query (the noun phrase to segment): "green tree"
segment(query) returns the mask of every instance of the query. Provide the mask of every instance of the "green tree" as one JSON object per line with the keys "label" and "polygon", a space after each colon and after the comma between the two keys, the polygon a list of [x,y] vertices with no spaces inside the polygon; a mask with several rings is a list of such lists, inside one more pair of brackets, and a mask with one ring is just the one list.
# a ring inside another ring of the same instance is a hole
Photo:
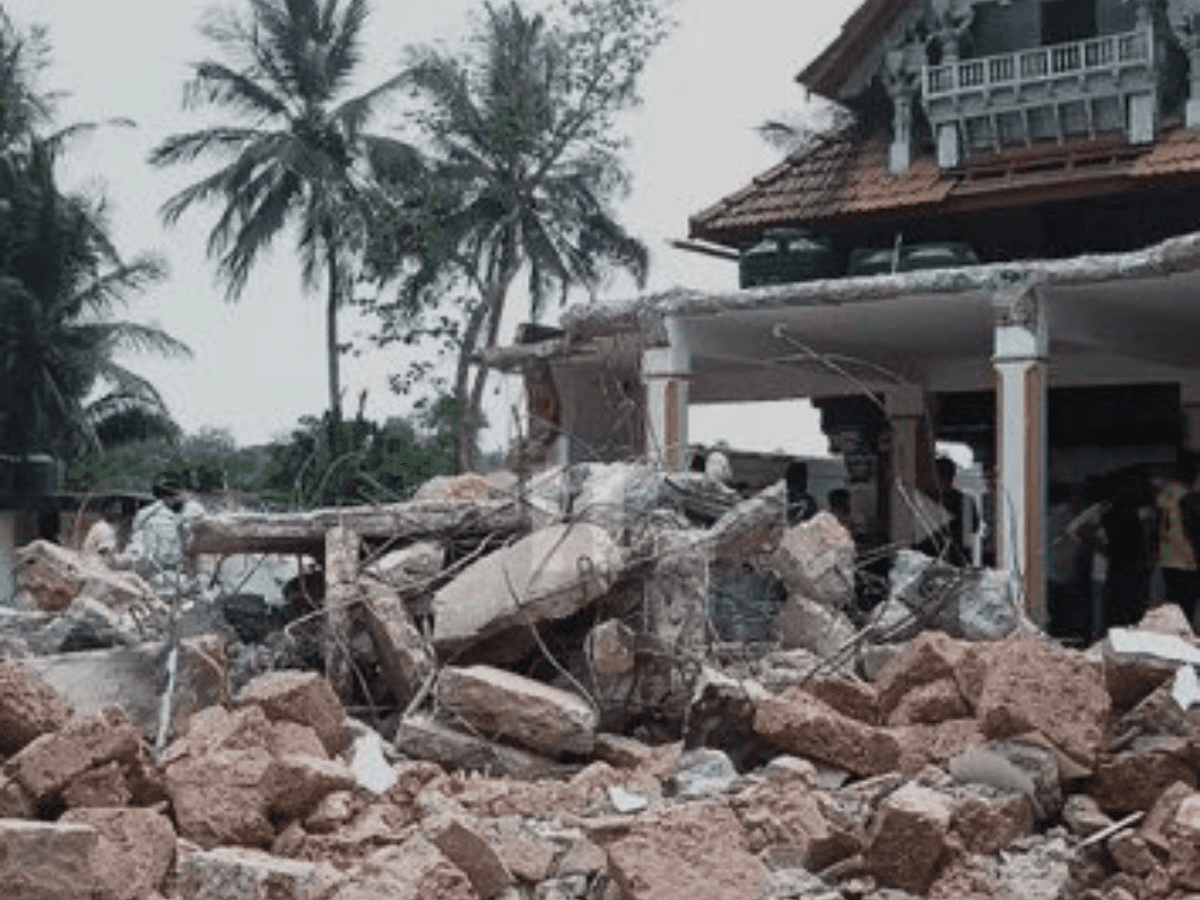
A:
{"label": "green tree", "polygon": [[236,118],[239,124],[215,126],[167,138],[151,154],[151,163],[162,166],[212,159],[219,162],[218,169],[167,200],[161,213],[172,224],[192,205],[213,202],[224,206],[208,237],[208,253],[215,258],[230,301],[239,298],[256,259],[288,225],[296,228],[305,289],[315,288],[321,272],[325,277],[329,408],[334,422],[341,419],[337,312],[350,291],[353,251],[360,243],[374,198],[373,179],[383,171],[398,182],[413,158],[406,144],[364,131],[381,102],[401,84],[397,77],[348,100],[342,98],[360,62],[361,34],[369,10],[364,0],[247,0],[248,14],[213,13],[201,30],[228,59],[198,62],[185,92],[185,107],[213,107]]}
{"label": "green tree", "polygon": [[101,445],[96,430],[116,409],[137,409],[170,419],[160,396],[150,383],[117,361],[128,351],[148,350],[183,356],[188,348],[157,328],[112,318],[115,311],[130,295],[158,281],[164,273],[162,262],[150,254],[124,261],[109,237],[104,200],[61,193],[55,180],[55,161],[68,139],[94,126],[81,124],[44,137],[40,132],[51,122],[52,102],[36,88],[36,75],[45,65],[46,44],[41,30],[21,31],[0,11],[0,199],[0,452],[23,455],[40,450],[65,455]]}
{"label": "green tree", "polygon": [[537,319],[552,296],[564,300],[571,288],[582,287],[594,295],[610,270],[625,269],[643,284],[648,268],[648,250],[618,223],[611,204],[628,191],[629,178],[618,154],[624,144],[616,132],[617,116],[639,103],[637,84],[651,53],[668,31],[661,0],[585,0],[563,4],[552,17],[526,12],[519,3],[485,4],[472,40],[461,55],[430,47],[414,49],[405,76],[417,103],[414,119],[428,156],[426,179],[398,185],[397,227],[375,232],[370,261],[379,280],[402,279],[398,299],[375,306],[384,318],[380,341],[411,340],[429,309],[456,303],[461,307],[461,324],[433,327],[434,336],[451,338],[458,350],[451,391],[458,418],[455,436],[455,464],[461,472],[472,465],[488,368],[480,353],[495,345],[512,288],[524,270],[532,317]]}

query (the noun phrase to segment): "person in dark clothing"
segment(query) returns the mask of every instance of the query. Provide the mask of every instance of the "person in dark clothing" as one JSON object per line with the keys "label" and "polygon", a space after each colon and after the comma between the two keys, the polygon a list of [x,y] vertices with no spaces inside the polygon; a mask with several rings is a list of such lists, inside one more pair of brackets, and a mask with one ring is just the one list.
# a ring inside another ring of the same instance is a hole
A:
{"label": "person in dark clothing", "polygon": [[1103,591],[1103,606],[1107,627],[1133,625],[1139,622],[1149,606],[1151,567],[1150,542],[1145,520],[1147,503],[1147,490],[1136,473],[1126,472],[1119,479],[1115,493],[1107,509],[1101,517],[1105,540],[1108,571]]}
{"label": "person in dark clothing", "polygon": [[968,499],[964,493],[953,485],[958,469],[953,460],[947,457],[939,457],[935,463],[938,486],[935,498],[950,517],[945,525],[919,543],[916,548],[927,555],[939,558],[952,565],[961,567],[971,564],[971,556],[966,541],[966,526],[969,521],[973,532],[976,525],[974,504],[968,505]]}
{"label": "person in dark clothing", "polygon": [[808,465],[800,460],[794,460],[786,467],[785,474],[787,501],[786,513],[788,526],[809,520],[818,513],[817,501],[808,493]]}

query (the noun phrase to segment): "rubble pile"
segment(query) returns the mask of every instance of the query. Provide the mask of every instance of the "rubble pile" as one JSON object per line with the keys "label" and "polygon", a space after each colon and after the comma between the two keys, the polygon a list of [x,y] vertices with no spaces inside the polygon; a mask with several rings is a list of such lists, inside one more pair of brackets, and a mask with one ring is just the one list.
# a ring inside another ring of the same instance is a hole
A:
{"label": "rubble pile", "polygon": [[[853,548],[828,515],[786,527],[777,490],[742,501],[700,475],[671,478],[629,465],[541,477],[514,489],[527,509],[524,528],[484,478],[430,485],[414,504],[324,516],[224,518],[196,530],[194,548],[217,534],[224,553],[243,535],[261,553],[302,544],[326,574],[306,591],[314,611],[265,631],[260,648],[295,626],[316,629],[316,658],[306,667],[267,651],[256,674],[247,667],[245,638],[215,616],[194,618],[209,633],[184,636],[177,611],[160,640],[67,652],[42,637],[73,606],[0,614],[7,643],[0,664],[0,895],[18,900],[364,900],[383,897],[429,900],[960,900],[1179,900],[1200,895],[1200,646],[1174,606],[1153,610],[1136,629],[1116,629],[1086,652],[1057,645],[1024,618],[997,572],[955,569],[914,553],[898,553],[888,600],[867,615],[855,607]],[[770,623],[770,641],[722,641],[743,626],[721,568],[735,568],[756,634]]]}

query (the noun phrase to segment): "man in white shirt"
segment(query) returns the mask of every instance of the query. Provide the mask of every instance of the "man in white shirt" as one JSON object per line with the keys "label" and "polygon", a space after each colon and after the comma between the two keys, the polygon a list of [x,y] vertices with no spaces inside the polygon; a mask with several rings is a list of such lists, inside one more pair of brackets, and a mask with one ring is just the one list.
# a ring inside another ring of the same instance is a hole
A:
{"label": "man in white shirt", "polygon": [[184,552],[192,524],[205,513],[204,507],[190,497],[175,478],[168,476],[157,479],[152,489],[156,501],[138,512],[134,519],[130,541],[124,556],[136,571],[149,580],[162,596],[178,596],[189,592],[194,582],[193,561],[187,559]]}

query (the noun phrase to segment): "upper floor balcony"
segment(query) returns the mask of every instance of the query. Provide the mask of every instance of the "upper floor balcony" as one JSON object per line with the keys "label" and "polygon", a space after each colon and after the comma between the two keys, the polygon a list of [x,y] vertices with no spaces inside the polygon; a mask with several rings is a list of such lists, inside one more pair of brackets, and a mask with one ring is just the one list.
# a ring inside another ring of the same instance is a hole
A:
{"label": "upper floor balcony", "polygon": [[990,56],[924,66],[921,73],[921,100],[937,139],[942,166],[957,165],[964,153],[997,151],[1009,146],[1122,131],[1132,143],[1153,141],[1157,100],[1156,47],[1153,29],[1142,29]]}

